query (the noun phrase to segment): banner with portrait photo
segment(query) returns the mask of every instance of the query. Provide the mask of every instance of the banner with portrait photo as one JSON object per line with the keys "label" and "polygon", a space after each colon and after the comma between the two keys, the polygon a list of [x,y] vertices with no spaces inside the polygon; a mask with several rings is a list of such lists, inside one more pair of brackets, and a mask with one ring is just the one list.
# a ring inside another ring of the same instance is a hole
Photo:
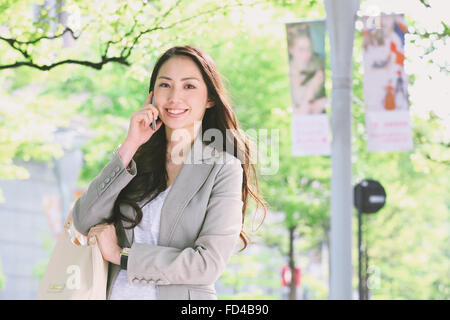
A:
{"label": "banner with portrait photo", "polygon": [[308,21],[292,22],[286,23],[286,27],[289,62],[289,72],[292,107],[292,156],[320,155],[330,155],[330,138],[329,119],[325,109],[327,101],[324,84],[325,76],[325,20],[316,20],[314,21]]}
{"label": "banner with portrait photo", "polygon": [[412,132],[410,122],[409,106],[407,84],[407,76],[404,69],[405,51],[404,52],[405,42],[406,25],[402,14],[362,17],[363,26],[362,35],[363,39],[364,89],[365,116],[367,135],[367,148],[369,152],[390,151],[406,151],[413,149]]}

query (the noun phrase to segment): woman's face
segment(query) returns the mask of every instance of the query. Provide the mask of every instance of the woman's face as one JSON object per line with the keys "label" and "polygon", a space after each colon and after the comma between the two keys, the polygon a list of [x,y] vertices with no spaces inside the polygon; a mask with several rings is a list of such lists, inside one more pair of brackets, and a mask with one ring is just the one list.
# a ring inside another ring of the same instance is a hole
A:
{"label": "woman's face", "polygon": [[289,51],[293,58],[293,62],[294,64],[298,64],[300,66],[305,66],[309,61],[312,55],[311,40],[307,37],[301,36],[303,37],[300,37],[295,39],[293,44]]}
{"label": "woman's face", "polygon": [[191,58],[184,56],[174,56],[165,62],[161,67],[158,73],[155,84],[154,89],[155,107],[158,109],[160,118],[168,129],[179,129],[183,128],[189,130],[194,127],[194,121],[202,121],[206,109],[214,105],[213,101],[208,101],[208,94],[206,84],[198,67]]}

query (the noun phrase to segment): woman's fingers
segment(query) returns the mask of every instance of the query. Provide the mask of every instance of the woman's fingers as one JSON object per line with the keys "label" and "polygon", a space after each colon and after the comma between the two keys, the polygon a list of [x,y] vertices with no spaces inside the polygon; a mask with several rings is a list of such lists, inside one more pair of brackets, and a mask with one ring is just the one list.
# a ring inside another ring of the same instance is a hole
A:
{"label": "woman's fingers", "polygon": [[158,118],[158,113],[155,109],[154,107],[151,111],[151,120],[152,122],[157,120]]}
{"label": "woman's fingers", "polygon": [[144,127],[149,125],[151,122],[153,118],[153,113],[150,112],[146,110],[140,110],[136,112],[134,116],[135,117],[135,121],[139,124],[143,121],[144,123]]}
{"label": "woman's fingers", "polygon": [[91,238],[89,237],[94,236],[100,234],[107,226],[107,224],[100,224],[102,225],[97,225],[91,228],[88,233],[88,238]]}
{"label": "woman's fingers", "polygon": [[155,107],[151,106],[147,106],[149,107],[145,107],[140,111],[143,113],[147,116],[148,123],[146,123],[146,125],[150,125],[153,120],[157,120],[159,115],[158,111]]}
{"label": "woman's fingers", "polygon": [[151,102],[153,95],[153,91],[151,91],[147,97],[146,102],[145,100],[144,106],[150,105],[151,103]]}
{"label": "woman's fingers", "polygon": [[94,243],[96,242],[91,239],[95,237],[97,238],[95,240],[97,241],[103,232],[108,230],[110,228],[114,228],[113,225],[105,224],[101,224],[93,227],[89,230],[87,238],[87,242],[90,244]]}
{"label": "woman's fingers", "polygon": [[157,111],[156,111],[152,109],[148,109],[147,111],[146,109],[146,112],[152,122],[154,120],[152,119],[157,120],[158,116]]}
{"label": "woman's fingers", "polygon": [[99,224],[94,226],[89,230],[100,230],[105,228],[109,226],[109,224]]}
{"label": "woman's fingers", "polygon": [[148,114],[150,113],[146,111],[142,113],[144,114],[143,115],[145,119],[144,125],[145,123],[145,127],[148,127],[152,120],[152,114]]}
{"label": "woman's fingers", "polygon": [[145,106],[141,109],[147,111],[147,110],[151,110],[157,117],[159,114],[159,112],[157,108],[152,105],[147,105],[149,106]]}

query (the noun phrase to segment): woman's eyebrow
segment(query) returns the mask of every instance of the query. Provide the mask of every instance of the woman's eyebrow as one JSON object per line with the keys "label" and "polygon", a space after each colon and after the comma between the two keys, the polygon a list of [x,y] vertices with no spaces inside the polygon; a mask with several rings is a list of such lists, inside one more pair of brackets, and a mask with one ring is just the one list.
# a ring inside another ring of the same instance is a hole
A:
{"label": "woman's eyebrow", "polygon": [[[201,81],[198,78],[194,77],[188,77],[180,79],[183,81],[188,80],[194,79],[193,80]],[[158,79],[163,78],[161,79],[173,80],[170,77],[164,76],[159,76]]]}

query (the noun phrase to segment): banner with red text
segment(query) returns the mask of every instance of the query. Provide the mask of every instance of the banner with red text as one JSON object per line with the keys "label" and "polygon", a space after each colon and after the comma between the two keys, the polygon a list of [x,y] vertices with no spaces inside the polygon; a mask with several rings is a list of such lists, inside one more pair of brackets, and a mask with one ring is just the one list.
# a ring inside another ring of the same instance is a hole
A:
{"label": "banner with red text", "polygon": [[364,89],[365,117],[367,134],[367,148],[369,152],[390,151],[405,151],[413,149],[412,134],[410,119],[407,84],[408,80],[404,70],[406,25],[402,14],[362,17],[363,27],[362,33],[363,39]]}
{"label": "banner with red text", "polygon": [[330,155],[330,140],[329,119],[325,110],[327,102],[324,83],[325,75],[325,20],[316,20],[314,21],[303,21],[286,23],[289,62],[290,72],[289,72],[292,107],[292,156],[320,155]]}

